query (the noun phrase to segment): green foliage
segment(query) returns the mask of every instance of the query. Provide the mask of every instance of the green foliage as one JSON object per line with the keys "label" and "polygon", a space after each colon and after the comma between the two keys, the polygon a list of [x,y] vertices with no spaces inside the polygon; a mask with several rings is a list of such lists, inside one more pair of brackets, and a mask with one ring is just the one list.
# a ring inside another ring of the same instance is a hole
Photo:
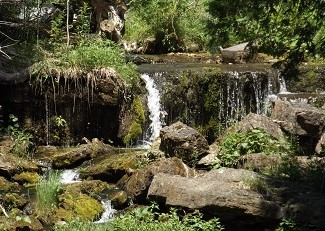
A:
{"label": "green foliage", "polygon": [[263,153],[267,155],[289,155],[295,150],[292,144],[288,141],[279,141],[275,139],[261,130],[257,129],[254,129],[246,133],[238,132],[232,132],[227,135],[222,141],[220,145],[220,153],[221,163],[217,163],[219,165],[214,167],[219,167],[220,164],[224,166],[231,166],[235,165],[240,157],[247,154],[256,153]]}
{"label": "green foliage", "polygon": [[226,1],[212,0],[209,4],[209,12],[212,16],[207,24],[207,29],[212,37],[212,42],[216,46],[225,46],[244,41],[258,41],[261,51],[278,57],[283,56],[286,58],[286,67],[297,64],[303,60],[308,56],[315,56],[324,57],[325,35],[323,15],[325,7],[325,2],[321,0],[293,1],[282,1],[284,0],[270,1],[265,0],[261,1],[245,1],[241,0],[231,1]]}
{"label": "green foliage", "polygon": [[59,145],[69,145],[70,139],[70,132],[69,127],[66,120],[61,116],[56,116],[52,118],[51,119],[51,131],[50,135],[53,136],[54,142],[54,144]]}
{"label": "green foliage", "polygon": [[205,12],[205,1],[168,0],[170,1],[158,0],[150,0],[146,1],[137,0],[133,1],[129,1],[130,10],[129,17],[126,21],[126,39],[141,40],[152,35],[160,46],[160,52],[168,52],[181,50],[185,48],[185,42],[189,45],[193,43],[201,45],[201,47],[205,45],[206,41],[206,37],[203,30],[203,19],[208,16]]}
{"label": "green foliage", "polygon": [[72,221],[65,225],[56,227],[54,231],[84,231],[88,230],[93,231],[106,231],[110,230],[123,231],[129,230],[136,231],[149,231],[153,230],[158,231],[219,231],[224,230],[224,229],[217,218],[212,219],[208,221],[203,220],[202,214],[192,214],[186,215],[182,220],[177,214],[177,210],[171,209],[169,213],[158,213],[153,210],[157,210],[157,206],[153,205],[152,206],[139,208],[120,216],[105,224],[96,224],[79,220]]}
{"label": "green foliage", "polygon": [[10,114],[9,117],[10,123],[7,129],[7,131],[11,138],[14,142],[14,144],[11,150],[12,153],[19,156],[28,156],[34,153],[34,145],[32,141],[31,140],[33,139],[33,135],[24,129],[19,126],[18,122],[18,118],[16,117],[12,114]]}
{"label": "green foliage", "polygon": [[290,219],[283,219],[280,223],[278,227],[277,227],[275,231],[298,231],[302,229],[298,228],[296,224]]}
{"label": "green foliage", "polygon": [[36,186],[37,206],[37,208],[41,211],[48,211],[56,207],[57,207],[58,201],[58,196],[61,186],[59,174],[57,171],[49,171],[47,176],[39,181]]}

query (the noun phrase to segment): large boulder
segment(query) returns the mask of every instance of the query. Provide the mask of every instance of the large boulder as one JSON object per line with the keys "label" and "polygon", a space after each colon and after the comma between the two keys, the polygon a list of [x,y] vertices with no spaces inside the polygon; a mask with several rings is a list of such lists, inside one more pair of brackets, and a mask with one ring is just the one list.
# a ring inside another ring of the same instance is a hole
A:
{"label": "large boulder", "polygon": [[323,133],[325,128],[325,112],[318,109],[310,105],[303,103],[294,103],[286,101],[276,100],[273,103],[271,118],[277,122],[284,130],[292,134],[314,138],[319,139]]}
{"label": "large boulder", "polygon": [[282,216],[280,207],[275,203],[266,199],[259,193],[250,189],[249,185],[245,185],[245,181],[257,179],[258,175],[251,171],[240,169],[221,168],[217,170],[213,170],[203,175],[192,178],[186,178],[179,176],[164,174],[160,173],[155,176],[148,190],[148,199],[155,201],[159,203],[163,203],[167,206],[176,206],[191,209],[197,209],[204,213],[220,217],[226,221],[235,220],[240,223],[244,219],[250,220],[251,219],[268,221],[277,219]]}
{"label": "large boulder", "polygon": [[[287,218],[291,218],[298,224],[308,225],[320,230],[325,229],[325,221],[321,215],[325,213],[325,199],[322,193],[314,192],[308,185],[270,179],[251,171],[241,169],[221,168],[192,178],[188,178],[180,176],[161,173],[155,175],[149,188],[148,193],[148,199],[169,206],[176,206],[191,210],[198,210],[203,213],[212,215],[220,218],[222,223],[227,225],[230,230],[263,230],[266,228],[274,228],[280,219]],[[259,229],[255,229],[257,225],[260,225]]]}
{"label": "large boulder", "polygon": [[280,141],[283,140],[284,136],[280,126],[271,119],[268,117],[261,115],[260,115],[253,113],[249,113],[243,120],[237,123],[232,127],[231,127],[224,133],[231,132],[241,132],[245,133],[255,129],[263,130],[266,133],[276,139]]}
{"label": "large boulder", "polygon": [[165,173],[171,175],[179,175],[183,177],[187,177],[194,176],[195,173],[194,170],[185,165],[180,159],[174,157],[172,158],[162,159],[156,162],[150,164],[144,168],[134,172],[129,176],[124,176],[117,184],[118,187],[126,191],[132,200],[136,202],[142,202],[140,203],[146,202],[146,198],[148,189],[154,176],[159,173]]}
{"label": "large boulder", "polygon": [[199,157],[208,153],[209,149],[208,143],[206,139],[196,130],[186,125],[181,122],[177,122],[160,130],[160,135],[161,141],[160,146],[160,150],[161,150],[171,157],[175,156],[183,160],[186,164],[193,165],[197,161]]}

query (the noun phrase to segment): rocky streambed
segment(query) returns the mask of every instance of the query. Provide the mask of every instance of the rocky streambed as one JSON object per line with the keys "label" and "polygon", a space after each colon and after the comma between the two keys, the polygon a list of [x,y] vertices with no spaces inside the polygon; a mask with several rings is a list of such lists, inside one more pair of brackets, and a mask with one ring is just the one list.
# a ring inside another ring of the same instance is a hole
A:
{"label": "rocky streambed", "polygon": [[[0,171],[1,199],[1,229],[6,230],[42,230],[78,217],[82,219],[94,221],[99,220],[104,211],[101,201],[109,198],[114,209],[122,211],[132,205],[147,205],[154,201],[164,208],[176,207],[188,212],[199,211],[207,217],[219,217],[227,230],[254,230],[275,229],[281,220],[290,219],[299,225],[311,230],[324,230],[325,222],[323,217],[325,213],[324,176],[325,161],[323,157],[325,145],[324,140],[325,112],[310,106],[278,100],[273,102],[273,109],[270,117],[254,114],[250,114],[226,130],[223,136],[210,146],[204,137],[196,130],[180,122],[175,123],[162,129],[159,137],[149,150],[116,148],[95,139],[71,148],[48,147],[38,147],[36,154],[28,159],[16,158],[10,153],[13,142],[4,136],[1,141]],[[311,141],[309,153],[317,153],[317,155],[302,155],[288,156],[281,148],[278,153],[251,153],[239,157],[232,166],[212,169],[207,166],[216,167],[219,161],[224,161],[222,147],[223,139],[239,132],[248,132],[261,129],[280,145],[288,131],[306,142]],[[65,169],[78,168],[81,181],[65,184],[59,188],[57,206],[49,211],[41,211],[32,195],[28,193],[47,172],[50,165],[54,169]],[[279,176],[264,174],[266,168],[280,171]],[[16,217],[29,217],[18,221]],[[287,167],[284,172],[279,169]],[[320,177],[318,181],[312,178]]]}

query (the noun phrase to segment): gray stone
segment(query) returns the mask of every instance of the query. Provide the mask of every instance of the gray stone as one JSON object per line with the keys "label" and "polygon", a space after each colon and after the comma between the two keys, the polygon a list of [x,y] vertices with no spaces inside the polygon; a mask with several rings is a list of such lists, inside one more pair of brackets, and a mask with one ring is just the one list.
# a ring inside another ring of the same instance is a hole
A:
{"label": "gray stone", "polygon": [[292,134],[300,136],[304,136],[319,139],[322,135],[325,128],[325,112],[322,111],[310,105],[303,103],[291,103],[287,101],[275,100],[273,103],[273,107],[271,117],[274,120],[286,131]]}
{"label": "gray stone", "polygon": [[206,139],[196,130],[186,125],[181,122],[177,122],[169,126],[163,128],[160,132],[160,136],[161,140],[160,149],[161,150],[166,153],[166,155],[171,157],[175,156],[183,160],[187,164],[191,165],[196,163],[193,163],[198,160],[200,156],[207,154],[209,150],[209,147]]}

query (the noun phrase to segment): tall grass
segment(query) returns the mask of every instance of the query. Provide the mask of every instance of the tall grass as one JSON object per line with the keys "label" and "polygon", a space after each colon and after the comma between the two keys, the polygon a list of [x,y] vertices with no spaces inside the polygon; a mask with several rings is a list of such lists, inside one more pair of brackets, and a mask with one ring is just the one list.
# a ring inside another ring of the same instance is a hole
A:
{"label": "tall grass", "polygon": [[37,205],[38,209],[43,210],[47,210],[57,207],[58,201],[58,194],[61,186],[59,174],[57,171],[51,170],[46,177],[40,180],[36,186]]}

